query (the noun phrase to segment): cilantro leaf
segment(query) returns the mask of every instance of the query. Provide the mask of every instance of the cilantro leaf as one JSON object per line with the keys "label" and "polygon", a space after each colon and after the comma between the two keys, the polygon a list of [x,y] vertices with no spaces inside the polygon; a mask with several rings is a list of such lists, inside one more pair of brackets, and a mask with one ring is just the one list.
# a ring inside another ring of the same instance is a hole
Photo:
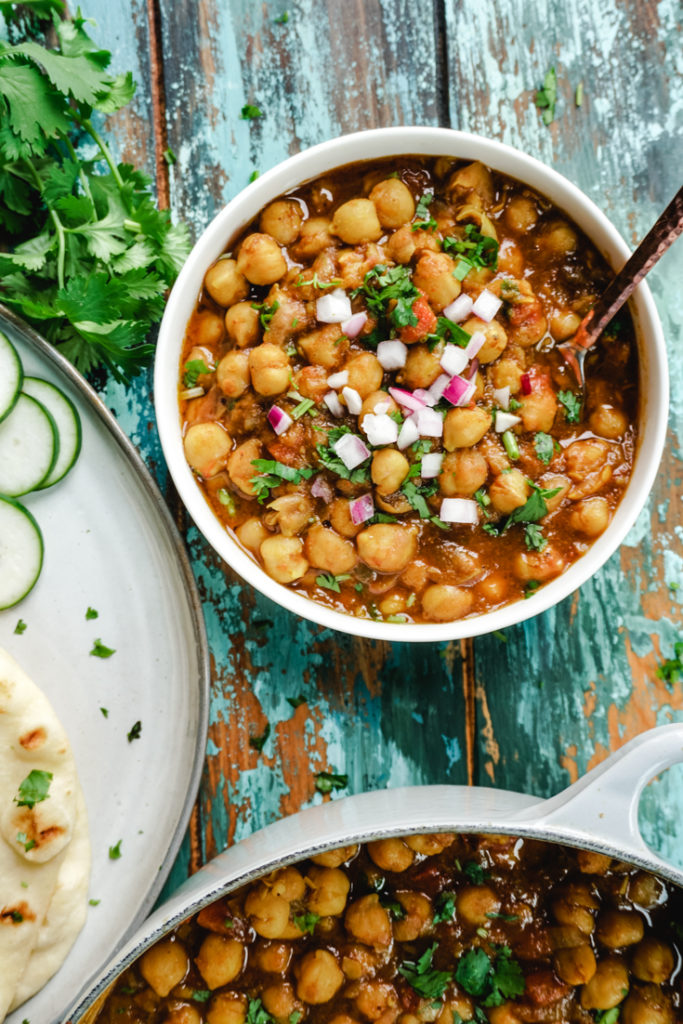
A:
{"label": "cilantro leaf", "polygon": [[127,734],[127,739],[129,743],[140,738],[142,728],[142,724],[140,720],[136,721]]}
{"label": "cilantro leaf", "polygon": [[468,861],[465,865],[463,870],[467,877],[476,885],[481,885],[487,877],[485,870],[481,865],[474,861]]}
{"label": "cilantro leaf", "polygon": [[482,234],[474,225],[468,223],[465,227],[464,239],[448,235],[443,241],[443,250],[450,254],[457,254],[460,258],[461,268],[456,267],[455,277],[462,280],[473,267],[497,269],[498,264],[499,244],[496,239]]}
{"label": "cilantro leaf", "polygon": [[18,797],[14,797],[14,802],[20,807],[24,806],[32,810],[37,803],[48,799],[50,784],[53,778],[53,773],[34,768],[20,784],[18,790]]}
{"label": "cilantro leaf", "polygon": [[341,790],[348,786],[348,774],[337,774],[323,771],[316,774],[315,779],[315,787],[321,794],[327,794],[334,790]]}
{"label": "cilantro leaf", "polygon": [[257,459],[252,461],[252,465],[259,471],[259,475],[251,478],[251,483],[256,493],[259,503],[264,503],[266,499],[270,497],[270,491],[274,488],[280,486],[283,481],[298,483],[305,479],[309,479],[315,471],[311,468],[296,469],[275,460]]}
{"label": "cilantro leaf", "polygon": [[183,381],[185,388],[191,388],[196,385],[199,376],[211,372],[204,359],[194,359],[185,363]]}
{"label": "cilantro leaf", "polygon": [[483,1007],[499,1006],[507,999],[511,999],[525,992],[525,981],[519,964],[511,958],[510,951],[506,945],[497,948],[492,958],[482,949],[471,949],[459,959],[455,977],[459,985],[469,994],[482,1000]]}
{"label": "cilantro leaf", "polygon": [[683,641],[678,641],[674,643],[674,658],[666,660],[659,665],[656,671],[657,677],[665,681],[670,690],[676,684],[683,680]]}
{"label": "cilantro leaf", "polygon": [[303,704],[307,703],[307,699],[304,694],[300,694],[293,698],[286,698],[288,703],[292,708],[296,709]]}
{"label": "cilantro leaf", "polygon": [[311,911],[307,911],[300,915],[295,915],[293,918],[294,923],[299,930],[304,933],[313,934],[317,923],[320,919],[320,915]]}
{"label": "cilantro leaf", "polygon": [[340,583],[351,578],[350,574],[346,574],[334,575],[330,573],[322,573],[316,577],[316,582],[318,586],[335,592],[340,594]]}
{"label": "cilantro leaf", "polygon": [[547,547],[548,541],[543,535],[541,527],[533,523],[530,523],[525,526],[525,544],[529,550],[543,551]]}
{"label": "cilantro leaf", "polygon": [[93,620],[98,618],[99,614],[97,610],[90,606],[86,609],[85,618],[87,620]]}
{"label": "cilantro leaf", "polygon": [[274,1019],[265,1009],[260,999],[249,999],[246,1021],[246,1024],[274,1024]]}
{"label": "cilantro leaf", "polygon": [[576,422],[580,421],[582,403],[581,398],[577,396],[572,392],[568,390],[564,390],[557,393],[558,399],[565,409],[565,415],[568,422]]}
{"label": "cilantro leaf", "polygon": [[546,126],[551,124],[554,119],[557,96],[557,79],[555,67],[553,65],[545,74],[542,88],[537,91],[535,99],[536,106],[543,111],[543,122]]}
{"label": "cilantro leaf", "polygon": [[440,895],[436,908],[436,911],[433,918],[433,925],[447,921],[452,920],[455,913],[455,895],[451,892],[445,892]]}
{"label": "cilantro leaf", "polygon": [[394,327],[417,326],[418,319],[412,308],[413,302],[420,294],[412,280],[412,271],[410,267],[399,265],[389,268],[384,264],[378,264],[365,274],[363,284],[352,292],[352,297],[362,295],[370,312],[379,319],[378,328],[382,329],[382,321],[389,320]]}
{"label": "cilantro leaf", "polygon": [[102,659],[106,659],[110,657],[115,653],[115,649],[110,648],[103,644],[100,639],[95,639],[92,650],[89,652],[91,656],[94,656]]}
{"label": "cilantro leaf", "polygon": [[419,995],[428,999],[437,999],[441,997],[452,980],[453,976],[450,971],[442,971],[432,968],[432,959],[439,944],[435,943],[428,948],[416,962],[404,961],[398,968],[399,972]]}
{"label": "cilantro leaf", "polygon": [[122,855],[121,850],[122,838],[114,845],[109,847],[108,852],[109,859],[114,860],[120,859]]}
{"label": "cilantro leaf", "polygon": [[546,500],[553,497],[561,491],[560,487],[549,489],[544,489],[529,481],[528,482],[532,489],[532,494],[523,506],[516,508],[508,517],[502,532],[506,531],[511,524],[518,523],[535,523],[544,517],[548,511]]}
{"label": "cilantro leaf", "polygon": [[249,735],[249,745],[259,753],[263,750],[266,742],[270,735],[271,729],[270,723],[267,721],[263,733],[259,736]]}
{"label": "cilantro leaf", "polygon": [[412,230],[415,231],[419,229],[434,230],[437,226],[436,220],[430,216],[429,207],[434,198],[434,193],[424,193],[418,201],[415,212],[415,219],[412,225]]}
{"label": "cilantro leaf", "polygon": [[539,430],[534,437],[534,446],[536,454],[539,460],[547,466],[552,459],[554,452],[554,445],[552,436]]}
{"label": "cilantro leaf", "polygon": [[27,625],[21,617],[17,622],[13,632],[18,635],[22,635],[27,629]]}
{"label": "cilantro leaf", "polygon": [[240,119],[246,120],[250,120],[262,117],[263,114],[259,107],[252,104],[246,104],[241,108]]}

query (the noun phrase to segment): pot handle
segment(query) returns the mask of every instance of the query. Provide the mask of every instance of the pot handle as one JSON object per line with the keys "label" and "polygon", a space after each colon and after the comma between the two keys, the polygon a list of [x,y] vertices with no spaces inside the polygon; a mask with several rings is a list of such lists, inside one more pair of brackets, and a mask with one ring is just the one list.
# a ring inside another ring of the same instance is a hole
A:
{"label": "pot handle", "polygon": [[652,858],[653,854],[642,839],[638,823],[638,807],[643,789],[656,775],[675,764],[683,762],[683,722],[648,730],[625,745],[578,781],[556,796],[533,805],[520,813],[519,817],[546,831],[549,837],[556,832],[573,833],[578,841],[585,845],[602,844],[627,850],[637,856]]}

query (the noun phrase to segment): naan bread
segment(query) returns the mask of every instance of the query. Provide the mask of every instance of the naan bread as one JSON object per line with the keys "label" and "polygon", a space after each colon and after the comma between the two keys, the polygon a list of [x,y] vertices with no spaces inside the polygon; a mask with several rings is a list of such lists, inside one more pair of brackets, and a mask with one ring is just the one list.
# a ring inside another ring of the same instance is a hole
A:
{"label": "naan bread", "polygon": [[[0,648],[0,965],[0,1022],[9,1010],[37,990],[60,966],[83,923],[90,859],[85,808],[71,749],[65,733],[46,697],[7,653]],[[33,807],[19,806],[19,788],[32,771],[52,774],[46,798],[35,802]],[[67,919],[75,914],[74,923]]]}

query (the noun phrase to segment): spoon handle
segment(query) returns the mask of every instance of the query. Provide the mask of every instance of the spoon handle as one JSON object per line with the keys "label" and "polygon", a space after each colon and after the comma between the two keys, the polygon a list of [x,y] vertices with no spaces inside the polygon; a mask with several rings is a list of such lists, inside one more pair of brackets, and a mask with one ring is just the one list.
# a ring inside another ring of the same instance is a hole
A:
{"label": "spoon handle", "polygon": [[603,330],[640,282],[683,231],[683,187],[682,187],[639,245],[619,273],[612,281],[581,325],[576,341],[581,347],[588,348],[595,342]]}

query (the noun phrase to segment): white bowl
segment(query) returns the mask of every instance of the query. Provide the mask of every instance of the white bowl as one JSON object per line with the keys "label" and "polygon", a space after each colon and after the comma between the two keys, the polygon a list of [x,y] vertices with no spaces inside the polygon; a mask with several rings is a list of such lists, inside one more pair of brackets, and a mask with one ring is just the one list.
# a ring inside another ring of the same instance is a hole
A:
{"label": "white bowl", "polygon": [[178,401],[178,375],[185,328],[194,308],[206,270],[262,208],[279,195],[344,164],[407,154],[443,156],[479,161],[532,187],[566,213],[585,233],[614,269],[620,269],[631,252],[614,226],[588,197],[561,175],[530,156],[499,142],[448,129],[420,127],[396,127],[355,133],[314,146],[284,161],[243,190],[214,218],[195,245],[173,289],[161,324],[155,363],[155,407],[163,452],[180,496],[200,531],[219,555],[247,581],[283,607],[309,620],[351,634],[384,640],[439,641],[469,637],[501,629],[525,620],[557,604],[592,576],[619,547],[643,507],[655,477],[665,441],[668,405],[668,377],[665,346],[660,321],[649,289],[642,283],[634,294],[640,377],[639,442],[632,477],[607,531],[567,571],[535,593],[533,597],[471,618],[436,624],[401,624],[373,621],[334,611],[274,581],[236,542],[214,514],[196,482],[184,456]]}

